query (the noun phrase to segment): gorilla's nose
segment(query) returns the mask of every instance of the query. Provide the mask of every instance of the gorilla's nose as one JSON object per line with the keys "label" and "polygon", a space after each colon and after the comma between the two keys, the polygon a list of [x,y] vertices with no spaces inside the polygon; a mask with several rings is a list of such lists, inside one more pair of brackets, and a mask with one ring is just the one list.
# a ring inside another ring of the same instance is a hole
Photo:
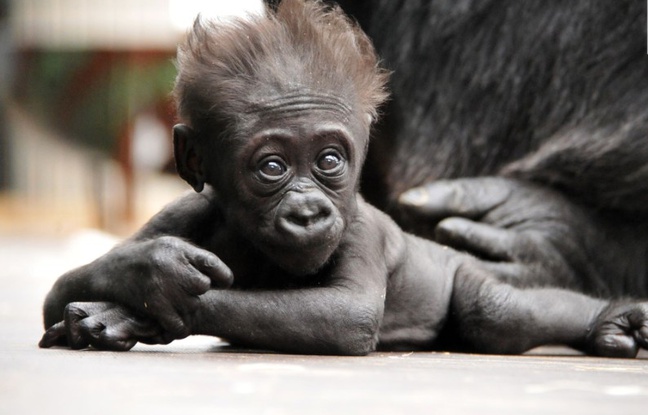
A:
{"label": "gorilla's nose", "polygon": [[281,230],[290,234],[298,238],[309,238],[319,236],[322,232],[326,232],[334,223],[333,204],[321,191],[309,191],[307,192],[291,192],[286,196],[281,204],[278,216],[278,225]]}
{"label": "gorilla's nose", "polygon": [[297,207],[296,209],[289,212],[286,218],[289,222],[297,226],[307,227],[315,224],[321,221],[325,221],[331,214],[331,209],[323,203],[309,201],[302,206]]}

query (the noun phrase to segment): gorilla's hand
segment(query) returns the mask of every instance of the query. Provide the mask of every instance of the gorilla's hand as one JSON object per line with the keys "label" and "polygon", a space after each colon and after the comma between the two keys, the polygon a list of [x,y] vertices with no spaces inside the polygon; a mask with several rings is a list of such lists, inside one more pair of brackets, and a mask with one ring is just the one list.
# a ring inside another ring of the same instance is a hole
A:
{"label": "gorilla's hand", "polygon": [[163,236],[144,240],[130,241],[123,245],[119,246],[90,264],[72,271],[60,278],[48,295],[45,306],[45,320],[47,328],[61,320],[64,308],[68,303],[80,301],[109,301],[123,305],[137,314],[151,319],[158,323],[167,334],[176,340],[190,335],[192,317],[200,303],[198,296],[205,293],[212,287],[221,288],[229,287],[233,281],[232,271],[214,254],[176,237]]}
{"label": "gorilla's hand", "polygon": [[613,302],[601,312],[588,335],[586,349],[589,353],[602,356],[631,358],[636,356],[640,348],[648,349],[648,303],[624,302]]}
{"label": "gorilla's hand", "polygon": [[162,329],[152,320],[135,316],[128,310],[122,306],[113,303],[103,302],[78,302],[67,305],[64,312],[64,320],[50,327],[45,333],[39,343],[39,347],[46,348],[54,346],[65,346],[75,349],[82,349],[91,346],[96,349],[101,350],[126,351],[131,349],[138,341],[150,344],[165,344],[173,340],[163,335]]}
{"label": "gorilla's hand", "polygon": [[515,285],[557,285],[583,289],[584,277],[588,280],[585,284],[599,285],[595,266],[601,245],[606,241],[597,219],[593,214],[556,191],[524,181],[495,177],[437,181],[403,193],[399,200],[406,214],[405,221],[411,221],[410,227],[414,232],[419,224],[428,225],[432,231],[426,234],[439,242],[470,253],[482,259],[488,267],[500,278]]}
{"label": "gorilla's hand", "polygon": [[[131,307],[140,314],[151,317],[176,338],[183,338],[190,334],[190,326],[189,321],[200,303],[198,296],[208,291],[212,285],[221,288],[228,288],[233,283],[233,273],[216,255],[175,237],[165,236],[129,245],[123,255],[118,251],[112,252],[102,258],[102,262],[111,264],[113,268],[109,284],[115,301]],[[120,258],[113,258],[114,254]]]}

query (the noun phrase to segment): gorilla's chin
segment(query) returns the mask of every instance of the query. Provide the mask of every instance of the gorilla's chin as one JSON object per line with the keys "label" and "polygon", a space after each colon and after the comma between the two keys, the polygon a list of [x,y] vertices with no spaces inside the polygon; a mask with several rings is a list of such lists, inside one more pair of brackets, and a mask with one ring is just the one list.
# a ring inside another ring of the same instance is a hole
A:
{"label": "gorilla's chin", "polygon": [[305,277],[316,274],[319,271],[327,264],[331,256],[336,249],[339,243],[339,238],[331,240],[326,244],[319,244],[302,246],[292,245],[274,246],[264,250],[269,259],[283,270],[292,276],[297,277]]}

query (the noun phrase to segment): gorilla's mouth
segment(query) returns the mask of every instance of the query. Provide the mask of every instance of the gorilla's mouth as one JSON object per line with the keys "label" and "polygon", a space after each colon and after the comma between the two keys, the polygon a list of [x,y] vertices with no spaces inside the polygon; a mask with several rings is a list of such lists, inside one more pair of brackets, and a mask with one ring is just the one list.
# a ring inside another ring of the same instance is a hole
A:
{"label": "gorilla's mouth", "polygon": [[326,265],[333,253],[337,248],[341,239],[343,232],[328,232],[321,234],[314,238],[300,240],[289,238],[280,242],[276,242],[268,244],[261,248],[271,261],[290,274],[298,277],[311,275],[316,273]]}

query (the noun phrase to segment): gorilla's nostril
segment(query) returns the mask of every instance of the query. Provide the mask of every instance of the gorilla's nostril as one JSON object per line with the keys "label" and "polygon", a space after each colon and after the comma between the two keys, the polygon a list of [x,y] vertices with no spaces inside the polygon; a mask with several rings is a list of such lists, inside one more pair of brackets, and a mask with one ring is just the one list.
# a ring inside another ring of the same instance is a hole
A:
{"label": "gorilla's nostril", "polygon": [[313,224],[317,223],[325,219],[330,215],[330,211],[327,209],[303,209],[295,212],[291,212],[287,217],[287,220],[298,226],[306,227]]}

